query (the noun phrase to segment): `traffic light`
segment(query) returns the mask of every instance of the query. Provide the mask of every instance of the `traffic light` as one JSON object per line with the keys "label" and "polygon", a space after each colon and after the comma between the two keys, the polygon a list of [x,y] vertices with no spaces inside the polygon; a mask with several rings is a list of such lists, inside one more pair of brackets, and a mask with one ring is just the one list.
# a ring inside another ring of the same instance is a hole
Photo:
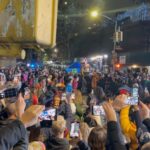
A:
{"label": "traffic light", "polygon": [[113,37],[115,42],[122,42],[123,40],[123,32],[121,31],[117,31],[115,32]]}
{"label": "traffic light", "polygon": [[118,71],[121,67],[121,66],[119,63],[115,65],[115,67]]}
{"label": "traffic light", "polygon": [[123,32],[122,31],[118,31],[118,36],[119,42],[122,42],[123,40]]}

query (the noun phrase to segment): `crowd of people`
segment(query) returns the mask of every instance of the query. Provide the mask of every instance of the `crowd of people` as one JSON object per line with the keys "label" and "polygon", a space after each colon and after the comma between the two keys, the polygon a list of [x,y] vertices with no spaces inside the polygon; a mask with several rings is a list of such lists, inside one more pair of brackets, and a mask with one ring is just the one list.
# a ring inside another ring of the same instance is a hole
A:
{"label": "crowd of people", "polygon": [[[0,70],[0,146],[0,150],[149,150],[150,148],[150,76],[148,72],[143,70],[136,70],[128,69],[124,71],[117,71],[105,73],[94,71],[90,73],[81,73],[76,74],[68,73],[58,68],[53,68],[48,66],[44,66],[40,68],[33,69],[23,66],[18,66],[13,68],[5,68]],[[17,94],[9,94],[5,91],[12,88],[17,90]]]}

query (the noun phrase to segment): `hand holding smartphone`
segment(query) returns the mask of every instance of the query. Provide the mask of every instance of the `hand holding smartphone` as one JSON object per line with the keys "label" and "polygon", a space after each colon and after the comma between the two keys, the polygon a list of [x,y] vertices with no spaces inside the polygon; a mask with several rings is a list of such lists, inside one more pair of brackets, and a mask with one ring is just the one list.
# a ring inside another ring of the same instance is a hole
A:
{"label": "hand holding smartphone", "polygon": [[75,123],[71,123],[71,127],[70,136],[72,138],[78,138],[79,136],[80,126],[79,122],[73,122]]}
{"label": "hand holding smartphone", "polygon": [[132,91],[132,95],[130,97],[129,96],[125,102],[125,104],[130,105],[137,105],[139,101],[139,99],[138,88],[133,88]]}
{"label": "hand holding smartphone", "polygon": [[100,105],[95,105],[92,107],[92,111],[93,115],[98,116],[102,115],[105,116],[105,112],[103,106],[102,105],[98,106]]}
{"label": "hand holding smartphone", "polygon": [[57,110],[54,108],[48,108],[50,109],[46,109],[40,114],[39,119],[44,120],[56,120],[57,118]]}

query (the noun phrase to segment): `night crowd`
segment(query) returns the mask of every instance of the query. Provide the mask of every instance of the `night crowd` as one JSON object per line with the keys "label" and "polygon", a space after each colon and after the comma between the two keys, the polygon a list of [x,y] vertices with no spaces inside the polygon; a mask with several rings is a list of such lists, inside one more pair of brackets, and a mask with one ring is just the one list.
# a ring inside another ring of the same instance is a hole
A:
{"label": "night crowd", "polygon": [[40,68],[31,68],[24,66],[18,66],[16,67],[4,68],[0,70],[0,150],[150,150],[150,76],[147,70],[139,70],[127,69],[123,71],[117,71],[105,73],[93,71],[90,73],[79,73],[75,74],[66,72],[60,68],[53,68],[48,66],[44,66]]}

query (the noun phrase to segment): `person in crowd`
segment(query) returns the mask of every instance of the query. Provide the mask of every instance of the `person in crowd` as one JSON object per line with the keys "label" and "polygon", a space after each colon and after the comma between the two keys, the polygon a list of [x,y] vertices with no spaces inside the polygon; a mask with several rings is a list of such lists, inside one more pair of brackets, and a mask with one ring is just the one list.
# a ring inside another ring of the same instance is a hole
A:
{"label": "person in crowd", "polygon": [[28,148],[28,141],[27,132],[25,128],[29,127],[37,123],[39,114],[41,113],[44,108],[43,106],[36,106],[38,105],[32,106],[25,111],[25,103],[24,99],[21,94],[20,94],[17,101],[15,103],[9,104],[7,105],[6,110],[8,115],[7,119],[0,121],[0,149],[5,150],[9,150],[12,148],[17,150],[18,149],[27,150]]}
{"label": "person in crowd", "polygon": [[56,121],[53,122],[52,127],[52,134],[54,134],[50,137],[49,138],[46,142],[45,140],[46,149],[49,150],[69,150],[70,146],[68,141],[65,139],[64,138],[64,133],[66,129],[66,123],[65,119],[61,116],[58,116]]}
{"label": "person in crowd", "polygon": [[78,84],[78,77],[75,75],[72,82],[72,86],[74,91],[77,90]]}
{"label": "person in crowd", "polygon": [[70,78],[69,77],[68,82],[66,86],[66,92],[69,97],[73,91],[72,83],[72,79]]}
{"label": "person in crowd", "polygon": [[70,98],[69,102],[71,109],[72,114],[76,115],[74,114],[76,114],[76,106],[74,102],[75,102],[75,93],[72,93]]}
{"label": "person in crowd", "polygon": [[38,141],[34,142],[33,142],[29,144],[28,150],[46,150],[45,145],[41,142],[36,142]]}
{"label": "person in crowd", "polygon": [[89,127],[87,123],[83,122],[81,122],[80,125],[80,131],[82,136],[82,140],[87,143],[88,143],[88,139],[90,132],[90,131],[93,129]]}
{"label": "person in crowd", "polygon": [[98,74],[95,72],[93,72],[92,80],[91,84],[92,82],[92,89],[94,89],[98,86],[97,85],[99,78]]}
{"label": "person in crowd", "polygon": [[[118,133],[117,120],[116,114],[111,104],[107,102],[103,104],[103,107],[105,111],[108,122],[107,125],[107,132],[105,128],[98,126],[94,127],[91,132],[88,139],[88,148],[89,146],[91,150],[99,150],[99,149],[103,150],[107,149],[114,150],[126,150],[125,145],[122,145],[119,138],[119,135],[115,133]],[[82,143],[84,142],[83,141],[79,141],[78,145],[80,149],[85,150],[87,150],[87,145]],[[107,142],[107,138],[109,142],[108,144]]]}
{"label": "person in crowd", "polygon": [[34,87],[31,91],[32,100],[32,104],[35,105],[37,105],[39,102],[37,94],[37,89],[35,88]]}
{"label": "person in crowd", "polygon": [[147,97],[143,99],[143,103],[146,104],[149,109],[150,109],[150,96]]}
{"label": "person in crowd", "polygon": [[[14,85],[22,95],[19,95],[18,100],[10,98],[16,100],[12,103],[10,103],[9,98],[3,98],[0,102],[0,150],[8,150],[12,149],[16,150],[20,149],[24,150],[28,149],[32,149],[36,150],[40,149],[45,150],[45,149],[60,150],[60,149],[69,150],[70,148],[80,150],[127,150],[131,149],[136,150],[143,150],[150,149],[149,145],[150,139],[150,121],[149,98],[148,96],[144,94],[144,88],[148,86],[149,78],[149,74],[141,71],[137,72],[133,70],[109,72],[105,73],[101,72],[100,74],[95,71],[92,77],[91,73],[81,74],[66,73],[58,67],[44,66],[34,70],[28,67],[18,67],[11,68],[11,72],[6,69],[2,69],[1,73],[6,76],[5,84],[0,75],[0,93],[4,93],[3,89],[6,83],[8,89]],[[132,96],[132,88],[138,83],[136,87],[138,90],[139,97],[139,102],[135,104],[131,104],[127,103],[128,98]],[[74,130],[80,135],[76,138],[71,137],[70,132],[72,127],[71,122],[79,122],[79,127]],[[9,76],[14,76],[19,73],[23,77],[25,72],[28,76],[26,82],[17,78],[13,78],[16,80],[9,80]],[[45,111],[48,116],[49,120],[45,120],[40,117]],[[50,116],[54,114],[48,110],[52,108],[56,108],[56,117]],[[93,108],[97,104],[97,115],[94,115]],[[26,105],[25,101],[31,101],[30,105],[25,109]],[[31,96],[27,93],[26,87],[28,87],[31,92],[32,90]],[[34,83],[31,86],[31,77]],[[43,104],[43,106],[38,104]]]}

